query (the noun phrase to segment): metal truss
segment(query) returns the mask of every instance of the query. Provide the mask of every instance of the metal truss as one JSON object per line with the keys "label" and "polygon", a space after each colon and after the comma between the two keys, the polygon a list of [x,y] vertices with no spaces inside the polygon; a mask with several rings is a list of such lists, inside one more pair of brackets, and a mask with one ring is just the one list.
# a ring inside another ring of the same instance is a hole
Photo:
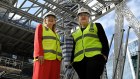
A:
{"label": "metal truss", "polygon": [[140,34],[140,21],[138,21],[138,20],[131,11],[126,4],[124,4],[124,8],[122,12],[123,16],[125,16],[126,20],[128,21],[130,26],[133,28],[135,33],[140,40],[139,32]]}
{"label": "metal truss", "polygon": [[114,63],[113,67],[114,71],[113,69],[113,77],[111,78],[116,79],[120,79],[120,73],[119,73],[121,70],[120,66],[121,64],[120,59],[121,61],[122,52],[121,47],[122,49],[122,45],[123,39],[122,41],[124,32],[123,26],[124,22],[123,23],[124,19],[123,21],[124,18],[121,12],[122,12],[123,7],[123,3],[119,4],[118,4],[115,9],[116,16],[115,19],[115,29],[114,42],[114,46],[115,56],[114,61],[113,65]]}
{"label": "metal truss", "polygon": [[[123,37],[123,35],[124,29],[123,31],[124,16],[128,22],[130,27],[133,28],[134,31],[138,38],[140,39],[140,29],[139,31],[140,27],[140,23],[136,18],[129,8],[127,6],[124,0],[123,2],[117,5],[115,9],[116,16],[115,21],[115,35],[114,44],[115,56],[113,68],[113,79],[122,79],[123,74],[123,70],[122,70],[124,66],[123,67],[124,63],[123,58],[124,60],[122,53],[123,55],[123,51],[120,49],[122,49],[123,39],[122,41]],[[140,47],[139,45],[138,55],[137,53],[138,57],[137,57],[138,59],[137,64],[136,79],[139,79],[139,66],[140,68],[139,63],[140,63],[139,60],[140,56],[139,49],[140,51]],[[140,43],[140,40],[139,41]]]}
{"label": "metal truss", "polygon": [[124,4],[124,8],[122,12],[123,12],[123,17],[124,15],[126,19],[129,23],[130,27],[131,27],[135,30],[134,31],[137,36],[139,42],[138,46],[139,44],[138,48],[137,55],[137,66],[136,75],[136,79],[139,79],[140,78],[139,74],[140,70],[140,21],[137,20],[137,19],[131,11],[127,6],[128,5]]}
{"label": "metal truss", "polygon": [[[106,14],[114,9],[115,6],[114,2],[112,2],[108,3],[107,1],[103,1],[101,2],[97,0],[98,1],[94,4],[89,6],[90,3],[95,0],[91,0],[85,1],[87,0],[65,0],[67,1],[61,0],[55,0],[49,1],[51,0],[23,0],[21,4],[19,4],[20,2],[20,0],[13,0],[15,4],[14,3],[14,7],[13,4],[6,5],[8,4],[4,0],[0,1],[0,7],[5,9],[6,10],[7,10],[3,16],[4,17],[8,14],[13,13],[12,16],[8,17],[8,21],[12,22],[17,23],[22,26],[24,27],[21,27],[28,30],[32,28],[32,25],[35,21],[36,25],[38,23],[42,23],[43,20],[42,20],[45,15],[48,11],[52,11],[55,12],[58,17],[57,22],[58,27],[56,28],[62,28],[63,20],[68,20],[76,22],[76,15],[78,8],[83,7],[84,7],[90,10],[92,14],[92,21],[94,21]],[[27,6],[23,6],[28,3],[30,3],[31,4]],[[34,13],[33,13],[30,11],[34,9],[35,10]],[[16,19],[15,19],[17,15],[18,16],[21,17]],[[76,25],[78,24],[74,25],[72,26],[78,26]],[[68,24],[64,25],[67,26],[67,25]],[[105,12],[103,11],[106,10]],[[113,4],[114,6],[112,6]],[[69,23],[71,23],[70,21]],[[32,30],[34,30],[33,28]]]}

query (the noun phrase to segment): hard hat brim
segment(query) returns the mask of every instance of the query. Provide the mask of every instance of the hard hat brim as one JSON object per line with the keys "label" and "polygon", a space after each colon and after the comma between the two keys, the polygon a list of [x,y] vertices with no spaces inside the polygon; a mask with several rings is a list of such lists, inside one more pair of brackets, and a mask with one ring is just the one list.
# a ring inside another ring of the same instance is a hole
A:
{"label": "hard hat brim", "polygon": [[54,16],[52,17],[56,18],[56,16],[52,14],[48,14],[50,15],[46,15],[45,18],[47,18],[49,16]]}
{"label": "hard hat brim", "polygon": [[78,17],[81,13],[87,13],[90,17],[91,14],[87,12],[82,12],[80,13],[78,13],[77,15]]}

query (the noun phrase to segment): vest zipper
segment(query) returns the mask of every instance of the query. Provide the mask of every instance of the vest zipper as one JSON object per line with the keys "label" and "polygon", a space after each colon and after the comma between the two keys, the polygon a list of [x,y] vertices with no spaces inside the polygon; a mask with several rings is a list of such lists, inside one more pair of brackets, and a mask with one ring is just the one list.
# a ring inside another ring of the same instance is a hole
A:
{"label": "vest zipper", "polygon": [[56,60],[57,58],[58,53],[57,50],[58,46],[57,45],[57,36],[55,32],[56,40]]}
{"label": "vest zipper", "polygon": [[82,31],[82,41],[83,53],[85,52],[84,45],[83,46],[84,41],[83,43],[84,35]]}

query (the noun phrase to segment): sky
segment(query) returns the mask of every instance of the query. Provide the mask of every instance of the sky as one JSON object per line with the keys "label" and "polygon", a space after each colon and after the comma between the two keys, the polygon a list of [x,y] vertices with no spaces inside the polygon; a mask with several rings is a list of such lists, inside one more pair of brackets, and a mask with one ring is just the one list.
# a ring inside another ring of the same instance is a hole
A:
{"label": "sky", "polygon": [[[115,29],[114,30],[115,26],[115,11],[113,11],[109,13],[96,21],[96,22],[100,22],[103,26],[103,27],[105,30],[107,37],[109,41],[110,42],[112,35],[113,34]],[[139,14],[140,9],[140,5],[138,4],[140,4],[140,0],[129,0],[129,2],[127,2],[127,5],[131,11],[140,22],[140,12]],[[113,79],[111,78],[112,76],[112,72],[113,66],[111,66],[112,64],[110,63],[114,61],[110,61],[112,60],[111,57],[113,57],[114,56],[110,56],[110,58],[109,62],[107,63],[108,65],[107,64],[108,74],[108,79]],[[124,21],[124,30],[125,28],[124,37],[124,41],[123,39],[124,43],[126,39],[126,35],[129,24],[125,18]],[[137,39],[136,35],[133,30],[132,28],[130,31],[129,40],[129,42],[133,40]],[[130,73],[126,73],[123,79],[133,79],[130,77],[132,77]],[[114,50],[113,51],[114,46],[112,46],[110,51],[110,55],[112,55],[111,54]],[[129,68],[127,67],[125,67],[129,69],[126,69],[126,72],[130,72]],[[125,66],[130,66],[128,64]]]}
{"label": "sky", "polygon": [[[115,27],[115,10],[112,11],[104,16],[97,20],[96,22],[100,22],[102,24],[106,34],[109,41],[110,43],[111,38],[114,33]],[[140,13],[137,11],[140,11],[140,7],[139,3],[140,5],[140,0],[129,0],[129,2],[127,2],[127,5],[131,11],[140,22]],[[124,26],[125,32],[124,33],[124,37],[123,41],[125,42],[126,38],[126,35],[129,24],[125,18],[124,21]],[[133,30],[133,29],[130,30],[129,41],[131,41],[135,39],[137,39],[136,35]],[[113,47],[114,43],[111,48],[112,50],[114,46]],[[113,50],[109,51],[112,52],[113,52]]]}

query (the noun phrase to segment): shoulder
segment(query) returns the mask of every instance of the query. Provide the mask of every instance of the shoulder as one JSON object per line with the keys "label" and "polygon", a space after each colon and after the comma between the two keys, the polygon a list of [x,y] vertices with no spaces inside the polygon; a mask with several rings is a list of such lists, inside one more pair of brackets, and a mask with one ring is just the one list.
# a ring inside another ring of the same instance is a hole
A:
{"label": "shoulder", "polygon": [[101,23],[95,22],[97,23],[95,23],[97,27],[102,27]]}
{"label": "shoulder", "polygon": [[76,32],[80,29],[79,28],[75,30],[72,32],[72,35],[76,33],[78,33]]}
{"label": "shoulder", "polygon": [[38,24],[36,28],[41,28],[42,26],[42,24]]}
{"label": "shoulder", "polygon": [[36,27],[36,29],[42,29],[42,24],[38,24]]}
{"label": "shoulder", "polygon": [[98,30],[101,29],[103,29],[103,27],[101,23],[95,23]]}
{"label": "shoulder", "polygon": [[38,24],[36,27],[36,31],[40,31],[38,32],[42,31],[42,24]]}

